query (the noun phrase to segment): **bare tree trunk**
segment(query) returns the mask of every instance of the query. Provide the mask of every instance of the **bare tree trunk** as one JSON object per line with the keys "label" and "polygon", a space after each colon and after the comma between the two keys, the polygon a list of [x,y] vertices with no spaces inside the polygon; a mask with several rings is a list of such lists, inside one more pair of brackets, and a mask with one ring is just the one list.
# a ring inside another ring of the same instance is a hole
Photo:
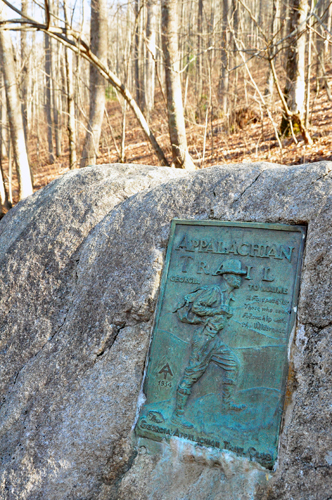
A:
{"label": "bare tree trunk", "polygon": [[2,208],[5,204],[7,199],[5,187],[4,180],[2,172],[2,167],[0,163],[0,217],[2,214]]}
{"label": "bare tree trunk", "polygon": [[223,0],[222,32],[222,39],[221,62],[221,72],[219,90],[219,95],[224,115],[227,115],[228,107],[229,80],[228,63],[229,37],[229,22],[230,0]]}
{"label": "bare tree trunk", "polygon": [[73,79],[73,70],[72,59],[73,55],[71,51],[66,48],[65,51],[66,64],[67,86],[67,101],[68,123],[68,129],[69,151],[69,159],[70,169],[74,169],[77,163],[76,146],[76,136],[75,113],[74,88]]}
{"label": "bare tree trunk", "polygon": [[197,48],[196,71],[196,92],[199,103],[202,95],[202,65],[203,59],[202,54],[203,42],[202,38],[203,30],[203,0],[198,0],[197,26]]}
{"label": "bare tree trunk", "polygon": [[[326,27],[328,31],[326,32],[320,24],[317,29],[321,35],[316,38],[317,61],[316,66],[316,93],[318,93],[321,88],[325,88],[328,96],[329,100],[331,100],[331,93],[325,67],[325,61],[329,44],[330,36],[328,32],[332,31],[331,30],[331,21],[332,5],[330,1],[324,0],[326,1],[321,3],[318,9],[318,15],[323,23]],[[326,37],[325,39],[320,36]]]}
{"label": "bare tree trunk", "polygon": [[[308,25],[308,31],[309,29],[308,38],[308,49],[307,54],[308,52],[307,63],[307,73],[306,77],[307,85],[306,93],[305,114],[305,128],[308,129],[309,125],[310,103],[310,92],[311,88],[310,83],[311,76],[312,52],[312,17],[309,18]],[[314,0],[310,0],[310,11],[312,11],[313,5]]]}
{"label": "bare tree trunk", "polygon": [[[239,4],[237,0],[232,0],[232,16],[233,24],[234,36],[237,41],[239,32],[240,19],[240,15]],[[238,88],[239,72],[238,68],[233,71],[233,91],[232,108],[234,109],[236,105],[238,97]],[[232,65],[237,68],[238,65],[238,59],[239,61],[238,53],[234,39],[233,40],[232,46],[233,52],[233,56]],[[230,114],[230,110],[228,110],[228,114]]]}
{"label": "bare tree trunk", "polygon": [[[60,76],[61,74],[61,59],[62,47],[57,40],[52,40],[52,89],[53,105],[54,127],[55,136],[56,154],[57,157],[61,156],[62,152],[62,113],[62,80]],[[59,0],[55,0],[53,3],[55,18],[55,26],[59,25],[57,17],[59,17]]]}
{"label": "bare tree trunk", "polygon": [[[3,168],[3,161],[2,146],[3,140],[1,134],[0,138],[1,142],[0,153],[0,217],[11,208],[12,204],[10,202],[9,204],[8,195],[5,184]],[[1,113],[0,117],[2,123],[2,121],[3,117]],[[0,110],[2,113],[2,108],[1,106]],[[1,76],[1,81],[2,79],[2,74],[0,74]],[[2,135],[2,131],[1,129],[1,133]]]}
{"label": "bare tree trunk", "polygon": [[[98,154],[100,137],[105,105],[105,81],[96,68],[90,65],[90,99],[89,122],[80,165],[81,168],[90,165],[96,164],[97,154]],[[107,47],[108,41],[107,10],[107,4],[106,0],[91,0],[90,45],[93,52],[99,58],[103,64],[107,65]]]}
{"label": "bare tree trunk", "polygon": [[45,108],[47,123],[47,137],[48,141],[49,161],[50,164],[53,164],[55,160],[54,154],[53,143],[53,129],[52,106],[52,96],[51,89],[52,81],[51,77],[52,71],[52,45],[51,40],[47,34],[44,35],[45,57],[45,61],[46,95],[46,99]]}
{"label": "bare tree trunk", "polygon": [[6,95],[3,75],[0,71],[0,87],[1,85],[0,96],[1,100],[0,107],[0,142],[1,140],[0,149],[0,155],[2,161],[7,155],[6,141],[7,135],[7,128],[6,124],[7,118],[6,120],[7,115],[6,110]]}
{"label": "bare tree trunk", "polygon": [[[143,43],[143,38],[146,34],[143,34],[143,28],[146,24],[145,15],[147,9],[143,8],[144,4],[143,0],[138,20],[138,25],[140,29],[139,31],[140,49],[140,73],[139,71],[140,79],[140,107],[144,109],[145,97],[144,93],[145,91],[145,83],[146,79],[145,70],[146,52],[147,52],[145,43]],[[125,84],[127,87],[128,85],[127,78]]]}
{"label": "bare tree trunk", "polygon": [[8,196],[6,188],[4,181],[4,178],[2,166],[2,162],[0,162],[0,217],[4,215],[11,207],[11,205],[8,200]]}
{"label": "bare tree trunk", "polygon": [[[210,48],[214,46],[214,37],[215,39],[214,30],[214,25],[215,13],[214,2],[212,1],[210,5],[210,17],[208,25],[208,31],[209,35],[208,40],[208,47]],[[212,66],[211,65],[214,61],[215,51],[213,50],[209,50],[209,59],[210,67]]]}
{"label": "bare tree trunk", "polygon": [[178,168],[195,169],[194,164],[188,152],[185,128],[181,84],[179,70],[178,35],[178,29],[177,0],[162,0],[162,43],[165,62],[166,89],[167,93],[168,123],[172,149],[172,161],[174,166]]}
{"label": "bare tree trunk", "polygon": [[[51,43],[52,47],[52,89],[53,105],[54,127],[55,136],[56,154],[57,157],[61,156],[62,152],[61,142],[62,136],[62,132],[61,121],[62,117],[61,80],[60,58],[61,58],[62,47],[60,46],[58,41],[52,39]],[[57,17],[59,17],[59,1],[55,0],[53,4],[55,19],[55,26],[58,26],[59,24]]]}
{"label": "bare tree trunk", "polygon": [[[28,38],[28,33],[25,31],[21,31],[20,35],[21,37],[21,55],[22,69],[21,67],[22,75],[21,93],[22,99],[22,112],[23,122],[26,144],[28,144],[29,135],[28,132],[29,129],[28,124],[28,98],[29,76],[29,61]],[[22,13],[26,15],[28,14],[28,0],[22,0],[21,5]]]}
{"label": "bare tree trunk", "polygon": [[121,142],[120,161],[121,163],[125,163],[126,160],[125,155],[125,139],[126,123],[126,119],[127,105],[126,101],[123,101],[122,106],[122,127]]}
{"label": "bare tree trunk", "polygon": [[3,81],[3,76],[0,71],[0,81],[1,91],[0,95],[1,99],[0,106],[0,218],[3,213],[9,209],[8,198],[4,180],[3,170],[4,148],[3,130],[4,130],[3,124],[5,119],[5,111],[2,100],[4,96],[2,91]]}
{"label": "bare tree trunk", "polygon": [[147,7],[147,15],[146,38],[147,51],[146,64],[146,74],[144,98],[145,101],[144,106],[145,115],[148,122],[149,121],[152,110],[153,112],[154,104],[155,82],[156,38],[158,24],[157,14],[158,16],[158,2],[155,0],[148,0]]}
{"label": "bare tree trunk", "polygon": [[135,39],[134,48],[135,46],[134,55],[134,66],[135,80],[136,98],[137,106],[141,106],[141,88],[140,71],[140,67],[139,63],[140,59],[140,48],[139,25],[138,21],[139,11],[139,0],[135,0],[135,18],[136,22],[135,35]]}
{"label": "bare tree trunk", "polygon": [[57,157],[61,156],[62,152],[61,141],[62,137],[61,118],[62,107],[61,96],[61,84],[59,58],[60,52],[60,48],[59,43],[53,40],[52,42],[53,46],[56,45],[56,49],[53,53],[55,57],[52,58],[53,65],[53,72],[52,70],[53,80],[52,87],[53,105],[54,125],[55,137],[56,155]]}
{"label": "bare tree trunk", "polygon": [[326,14],[324,20],[324,22],[327,28],[327,33],[325,34],[326,38],[324,45],[324,50],[325,56],[328,56],[330,48],[331,35],[332,21],[332,4],[330,0],[325,0],[326,8]]}
{"label": "bare tree trunk", "polygon": [[[15,66],[11,37],[9,31],[0,31],[0,54],[2,61],[2,68],[5,84],[6,91],[7,111],[9,120],[11,137],[13,147],[14,157],[16,164],[19,183],[19,198],[22,199],[32,194],[33,190],[24,134],[23,122],[17,80],[16,81]],[[0,10],[0,19],[2,19],[2,14],[3,4],[1,1]]]}
{"label": "bare tree trunk", "polygon": [[[273,37],[276,33],[278,29],[278,26],[280,14],[280,0],[273,0],[273,10],[271,26],[271,37],[270,39],[272,44],[274,44],[275,40]],[[273,75],[270,65],[269,67],[266,82],[265,94],[268,98],[272,96],[274,87],[274,82]],[[274,48],[270,52],[269,57],[274,58],[276,52]]]}
{"label": "bare tree trunk", "polygon": [[13,202],[12,189],[12,176],[13,172],[12,157],[12,149],[11,140],[9,136],[8,145],[8,199],[11,206],[12,206]]}
{"label": "bare tree trunk", "polygon": [[[74,86],[73,77],[73,54],[71,50],[65,47],[65,60],[66,78],[67,102],[68,124],[69,156],[69,163],[70,169],[75,168],[77,162],[76,147],[76,136],[75,113]],[[65,20],[67,24],[69,21],[69,17],[66,2],[64,2],[64,10]]]}
{"label": "bare tree trunk", "polygon": [[[301,32],[290,39],[287,56],[287,78],[285,92],[288,107],[292,114],[297,116],[299,120],[303,120],[305,104],[305,57],[306,35],[306,27],[305,20],[307,15],[308,5],[307,0],[290,0],[290,33],[297,29]],[[289,127],[289,119],[284,116],[281,126],[281,131],[283,132]],[[298,120],[293,119],[294,126]]]}

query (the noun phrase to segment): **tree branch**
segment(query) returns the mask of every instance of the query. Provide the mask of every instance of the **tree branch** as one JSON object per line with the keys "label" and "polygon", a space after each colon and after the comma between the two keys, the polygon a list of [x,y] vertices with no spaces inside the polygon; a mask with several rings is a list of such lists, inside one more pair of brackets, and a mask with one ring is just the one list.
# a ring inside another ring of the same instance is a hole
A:
{"label": "tree branch", "polygon": [[[169,166],[168,162],[162,150],[150,129],[139,107],[129,91],[116,75],[95,56],[86,42],[81,38],[81,34],[71,29],[53,26],[49,24],[50,20],[45,24],[38,23],[36,20],[24,14],[7,0],[1,0],[8,6],[28,22],[24,23],[26,29],[37,30],[45,33],[49,36],[59,41],[64,45],[72,50],[77,54],[80,55],[90,63],[94,65],[101,75],[110,82],[110,83],[122,96],[128,103],[135,115],[147,138],[151,144],[161,164],[165,166]],[[5,27],[6,21],[0,23]],[[20,25],[24,24],[18,19]],[[9,30],[14,29],[10,25]]]}

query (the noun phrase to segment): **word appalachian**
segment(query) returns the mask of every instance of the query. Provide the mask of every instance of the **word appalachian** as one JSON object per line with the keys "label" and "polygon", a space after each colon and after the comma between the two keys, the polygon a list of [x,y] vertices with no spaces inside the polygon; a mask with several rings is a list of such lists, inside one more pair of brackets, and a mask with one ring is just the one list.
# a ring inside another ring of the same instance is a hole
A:
{"label": "word appalachian", "polygon": [[175,250],[181,250],[189,252],[197,252],[219,254],[231,254],[243,256],[247,256],[261,258],[272,258],[281,260],[285,259],[291,262],[292,254],[294,247],[283,245],[278,245],[272,244],[271,246],[263,244],[258,244],[242,243],[238,245],[236,242],[232,242],[226,247],[224,242],[211,239],[190,239],[187,234],[184,234]]}

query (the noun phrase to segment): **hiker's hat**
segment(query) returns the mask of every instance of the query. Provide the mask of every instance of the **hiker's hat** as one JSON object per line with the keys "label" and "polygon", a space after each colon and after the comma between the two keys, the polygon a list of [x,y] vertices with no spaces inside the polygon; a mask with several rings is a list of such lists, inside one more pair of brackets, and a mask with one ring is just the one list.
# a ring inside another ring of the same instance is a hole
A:
{"label": "hiker's hat", "polygon": [[235,259],[231,259],[223,262],[219,269],[216,273],[216,275],[229,274],[243,275],[247,274],[245,270],[242,269],[242,266],[240,261]]}

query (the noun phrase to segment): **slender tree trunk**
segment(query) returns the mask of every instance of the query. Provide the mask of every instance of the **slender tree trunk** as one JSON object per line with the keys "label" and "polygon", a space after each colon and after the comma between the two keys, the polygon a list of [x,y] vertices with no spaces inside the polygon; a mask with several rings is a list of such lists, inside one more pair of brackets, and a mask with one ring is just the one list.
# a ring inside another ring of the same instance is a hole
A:
{"label": "slender tree trunk", "polygon": [[126,126],[126,119],[127,105],[126,101],[123,101],[122,106],[122,127],[121,142],[120,161],[121,163],[125,163],[126,158],[125,157],[125,146]]}
{"label": "slender tree trunk", "polygon": [[318,93],[320,88],[325,88],[327,92],[329,98],[331,101],[331,93],[325,67],[326,57],[328,54],[327,49],[329,46],[329,41],[331,37],[328,32],[331,31],[331,20],[332,6],[329,1],[325,1],[320,4],[318,12],[318,15],[328,30],[327,33],[321,25],[317,27],[318,32],[325,38],[325,40],[319,36],[317,36],[316,41],[317,58],[316,69],[316,93]]}
{"label": "slender tree trunk", "polygon": [[[258,20],[259,26],[262,27],[264,26],[264,8],[266,11],[266,1],[264,0],[259,0],[259,4],[258,9],[259,7]],[[260,38],[260,36],[259,31],[257,25],[256,28],[256,34],[257,38],[256,47],[259,48],[260,48],[260,42],[259,44]]]}
{"label": "slender tree trunk", "polygon": [[[62,113],[62,89],[61,68],[61,61],[62,47],[59,42],[53,39],[51,42],[52,44],[52,90],[53,104],[54,126],[55,137],[56,153],[57,157],[61,156],[62,152]],[[53,5],[55,18],[54,22],[55,26],[59,26],[58,16],[59,18],[59,0],[54,0]]]}
{"label": "slender tree trunk", "polygon": [[81,94],[80,90],[81,68],[81,57],[75,55],[73,59],[73,64],[75,61],[75,68],[73,73],[74,79],[74,93],[75,113],[75,136],[79,138],[80,126],[80,104]]}
{"label": "slender tree trunk", "polygon": [[[210,48],[214,46],[214,24],[215,12],[214,3],[212,0],[210,7],[210,18],[208,28],[209,35],[208,42],[208,47]],[[212,63],[213,64],[215,55],[214,50],[209,50],[209,56],[210,68]]]}
{"label": "slender tree trunk", "polygon": [[2,162],[0,162],[0,219],[11,207],[11,205],[8,200],[8,196],[6,188],[4,181],[4,177],[3,173]]}
{"label": "slender tree trunk", "polygon": [[[140,29],[139,33],[140,47],[140,73],[139,71],[140,77],[140,107],[144,109],[145,97],[145,87],[146,77],[145,70],[146,52],[147,52],[145,43],[143,43],[143,38],[145,34],[143,36],[143,28],[146,24],[145,16],[146,10],[145,8],[141,8],[141,16],[139,13],[138,25]],[[129,84],[126,82],[126,87]]]}
{"label": "slender tree trunk", "polygon": [[140,47],[139,24],[138,20],[139,12],[139,0],[135,0],[135,17],[136,23],[134,48],[134,63],[135,83],[136,95],[135,99],[139,107],[141,104],[141,91],[140,68],[140,63],[139,65],[140,57]]}
{"label": "slender tree trunk", "polygon": [[[237,0],[232,0],[232,12],[233,28],[234,36],[232,42],[233,55],[232,62],[233,66],[238,66],[239,56],[238,58],[238,53],[235,41],[235,38],[237,41],[239,33],[240,15],[239,4]],[[234,109],[236,105],[238,97],[238,87],[239,73],[239,69],[233,70],[233,91],[232,108]],[[230,114],[230,110],[228,110],[228,114]]]}
{"label": "slender tree trunk", "polygon": [[222,39],[221,62],[221,72],[219,90],[219,95],[224,115],[227,115],[228,107],[229,80],[228,61],[229,39],[229,20],[230,0],[223,0],[222,32]]}
{"label": "slender tree trunk", "polygon": [[46,93],[46,99],[45,108],[47,123],[47,134],[49,157],[49,163],[53,164],[55,160],[53,144],[53,128],[52,105],[52,93],[51,89],[52,83],[52,46],[50,37],[46,33],[44,36],[45,58],[45,71],[46,85],[45,89]]}
{"label": "slender tree trunk", "polygon": [[203,33],[203,0],[198,0],[197,26],[197,48],[196,71],[196,90],[198,101],[199,103],[202,95],[202,70],[203,56],[202,58],[203,41],[202,37]]}
{"label": "slender tree trunk", "polygon": [[194,164],[188,152],[183,109],[181,83],[179,69],[178,34],[178,25],[177,0],[162,0],[162,43],[165,62],[166,89],[167,93],[168,121],[170,138],[171,140],[173,165],[178,168],[195,169]]}
{"label": "slender tree trunk", "polygon": [[[25,31],[21,31],[20,35],[21,37],[21,43],[22,81],[21,87],[22,105],[22,112],[23,122],[26,144],[28,145],[29,134],[28,133],[29,129],[28,118],[28,98],[29,76],[29,61],[28,38],[28,33]],[[28,15],[28,0],[21,0],[21,9],[23,14]]]}
{"label": "slender tree trunk", "polygon": [[8,145],[8,199],[11,206],[12,206],[13,201],[12,190],[12,181],[13,171],[12,152],[12,145],[10,137],[9,136]]}
{"label": "slender tree trunk", "polygon": [[[309,29],[308,38],[308,48],[307,55],[308,53],[307,62],[307,72],[306,76],[307,86],[306,93],[305,114],[305,127],[308,128],[309,126],[310,104],[310,92],[311,88],[310,83],[311,78],[312,50],[312,18],[310,17],[308,24],[308,31]],[[310,11],[312,11],[313,5],[314,0],[310,0]]]}
{"label": "slender tree trunk", "polygon": [[324,22],[327,28],[327,33],[325,33],[326,39],[324,45],[324,49],[325,57],[328,56],[330,48],[331,35],[332,21],[332,4],[330,0],[325,0],[326,8],[326,13],[325,17]]}
{"label": "slender tree trunk", "polygon": [[0,108],[0,139],[1,143],[0,148],[0,155],[2,161],[7,155],[6,141],[7,137],[7,128],[6,124],[7,120],[6,105],[6,95],[3,76],[3,74],[0,70],[0,88],[1,86],[0,95],[1,99]]}
{"label": "slender tree trunk", "polygon": [[15,72],[15,64],[13,54],[11,38],[9,32],[0,30],[0,53],[2,61],[2,69],[4,77],[6,90],[7,110],[9,120],[11,137],[13,147],[14,157],[16,163],[19,182],[19,198],[22,199],[30,195],[33,191],[30,171],[25,141],[22,115],[17,82]]}
{"label": "slender tree trunk", "polygon": [[147,121],[149,121],[151,113],[154,107],[155,80],[156,38],[158,24],[157,14],[158,16],[158,4],[156,0],[148,0],[147,7],[147,15],[146,38],[147,52],[146,63],[145,78],[146,76],[144,97],[145,97],[144,109]]}
{"label": "slender tree trunk", "polygon": [[[80,166],[80,168],[96,164],[97,154],[98,154],[100,137],[106,99],[105,98],[105,81],[96,68],[92,64],[90,67],[90,104],[88,129],[85,140]],[[107,46],[108,42],[107,9],[107,4],[106,0],[91,0],[90,46],[95,55],[101,60],[103,64],[107,65]]]}
{"label": "slender tree trunk", "polygon": [[[11,138],[18,176],[19,184],[19,196],[20,200],[32,194],[33,190],[24,134],[23,122],[17,81],[15,71],[15,64],[11,37],[9,31],[0,31],[0,55],[2,62],[2,68],[5,84],[6,92],[7,110],[10,128]],[[3,4],[1,1],[0,8],[0,19],[3,19],[2,11],[3,9]]]}
{"label": "slender tree trunk", "polygon": [[[67,127],[68,129],[69,151],[69,160],[70,170],[76,167],[77,160],[76,149],[76,135],[75,112],[74,86],[73,77],[73,54],[71,50],[65,47],[65,62],[66,78],[67,108],[68,118],[67,116],[68,123]],[[69,16],[67,8],[66,2],[64,2],[64,10],[65,20],[67,24],[69,21]]]}
{"label": "slender tree trunk", "polygon": [[52,40],[52,50],[53,54],[52,61],[52,89],[53,105],[54,127],[55,136],[56,154],[57,157],[61,156],[62,152],[61,141],[62,137],[61,116],[62,112],[61,91],[61,80],[60,57],[62,49],[59,44],[56,40]]}
{"label": "slender tree trunk", "polygon": [[[273,0],[273,10],[271,26],[271,37],[270,39],[272,44],[274,44],[275,40],[273,37],[276,33],[278,29],[278,25],[280,16],[280,0]],[[266,97],[271,97],[273,93],[274,84],[273,74],[270,65],[267,74],[265,93]],[[275,54],[276,52],[274,48],[270,52],[269,57],[276,59],[275,58]]]}
{"label": "slender tree trunk", "polygon": [[53,92],[53,105],[54,125],[55,137],[56,155],[57,157],[61,156],[62,152],[62,147],[61,143],[62,137],[62,131],[61,116],[62,112],[61,91],[61,85],[59,61],[55,61],[58,57],[60,48],[58,45],[56,53],[57,57],[53,57],[54,64],[54,68],[53,75],[57,75],[60,76],[56,78],[54,76],[52,88]]}
{"label": "slender tree trunk", "polygon": [[74,90],[73,77],[73,67],[72,60],[73,56],[72,51],[66,48],[65,51],[66,64],[67,86],[67,101],[68,123],[68,129],[69,151],[69,159],[70,169],[74,169],[77,163],[76,144],[76,135],[75,112]]}
{"label": "slender tree trunk", "polygon": [[[8,199],[8,195],[5,184],[5,180],[3,169],[3,161],[4,157],[3,152],[3,139],[2,134],[3,130],[2,123],[5,118],[2,113],[3,109],[0,105],[0,118],[1,122],[0,135],[0,188],[0,216],[10,209],[12,205],[10,204]],[[2,73],[0,73],[0,81],[2,85]]]}
{"label": "slender tree trunk", "polygon": [[[307,15],[308,7],[307,0],[290,0],[290,33],[299,28],[300,32],[290,39],[287,56],[287,68],[286,66],[287,78],[285,92],[287,103],[289,110],[301,120],[303,121],[305,105],[305,58],[306,36],[306,29],[305,20]],[[281,126],[281,131],[284,132],[289,125],[288,117],[284,117]],[[294,119],[293,121],[294,125],[298,121]]]}
{"label": "slender tree trunk", "polygon": [[1,97],[0,110],[0,217],[9,207],[8,198],[4,181],[3,168],[3,161],[4,157],[3,153],[4,149],[3,130],[3,121],[5,117],[4,109],[2,101],[3,95],[2,89],[3,83],[3,77],[1,72],[0,74]]}

